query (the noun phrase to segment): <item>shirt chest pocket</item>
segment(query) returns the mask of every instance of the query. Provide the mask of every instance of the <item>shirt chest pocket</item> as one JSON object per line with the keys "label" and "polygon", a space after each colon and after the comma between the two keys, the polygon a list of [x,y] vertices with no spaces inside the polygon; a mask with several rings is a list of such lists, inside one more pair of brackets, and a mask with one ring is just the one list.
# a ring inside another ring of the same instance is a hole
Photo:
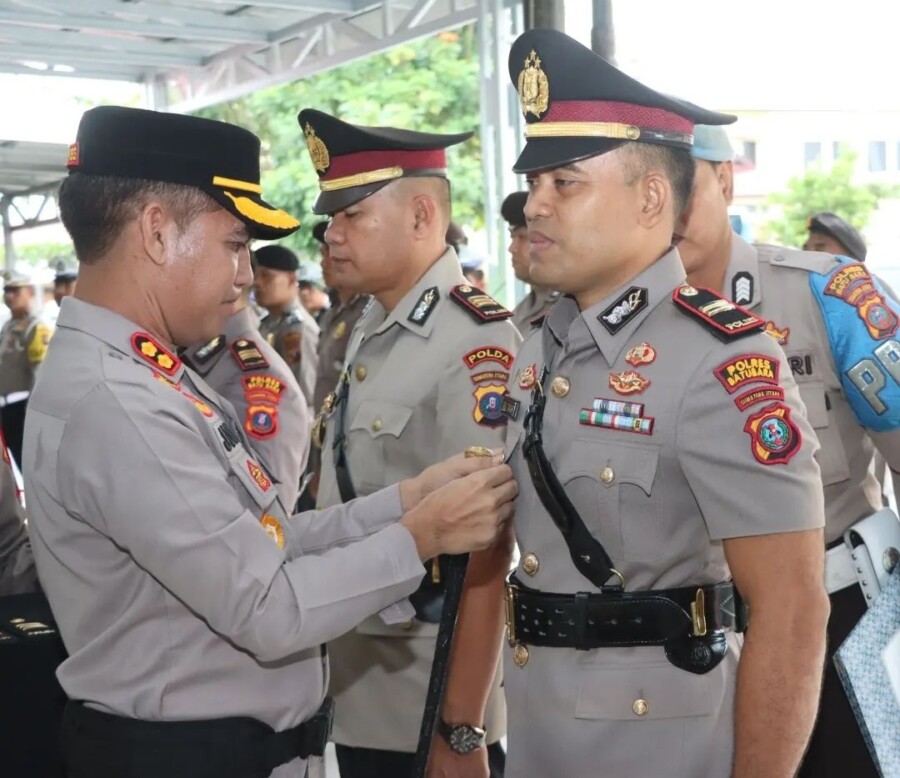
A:
{"label": "shirt chest pocket", "polygon": [[575,439],[561,458],[558,477],[589,528],[607,548],[611,556],[622,556],[625,560],[647,562],[661,558],[666,547],[668,531],[663,522],[663,502],[660,489],[653,490],[658,468],[659,452],[658,447],[613,441]]}
{"label": "shirt chest pocket", "polygon": [[414,409],[410,406],[383,400],[362,400],[348,428],[350,468],[354,483],[368,491],[379,489],[416,473],[409,473],[401,439],[408,426]]}
{"label": "shirt chest pocket", "polygon": [[820,446],[816,458],[821,470],[822,481],[825,486],[847,480],[850,476],[848,460],[837,424],[831,423],[830,414],[827,405],[825,385],[818,381],[809,381],[798,384],[801,398],[807,410],[807,416],[819,440]]}

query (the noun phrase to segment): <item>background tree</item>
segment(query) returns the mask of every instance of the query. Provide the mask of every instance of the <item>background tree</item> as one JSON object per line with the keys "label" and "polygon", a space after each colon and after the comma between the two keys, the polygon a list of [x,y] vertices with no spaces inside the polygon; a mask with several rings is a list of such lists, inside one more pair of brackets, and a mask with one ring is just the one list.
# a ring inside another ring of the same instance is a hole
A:
{"label": "background tree", "polygon": [[[302,108],[313,107],[354,123],[369,125],[391,125],[415,130],[452,133],[478,129],[479,105],[479,68],[474,25],[394,48],[389,51],[293,82],[260,91],[230,103],[202,110],[201,115],[236,123],[254,131],[263,139],[263,183],[265,199],[301,218],[302,228],[283,242],[313,258],[317,256],[309,227],[321,218],[311,215],[311,207],[318,193],[318,184],[296,116]],[[477,133],[468,143],[448,149],[448,162],[453,184],[454,219],[475,229],[483,224],[483,189],[480,142]]]}
{"label": "background tree", "polygon": [[835,213],[861,231],[866,227],[873,212],[877,207],[879,199],[897,195],[897,187],[873,183],[854,183],[857,154],[849,149],[843,149],[829,170],[824,170],[819,166],[809,168],[803,175],[790,179],[784,192],[771,195],[766,202],[771,205],[780,206],[780,216],[765,223],[762,228],[768,239],[785,246],[802,246],[807,236],[807,224],[809,217],[818,212],[827,211]]}

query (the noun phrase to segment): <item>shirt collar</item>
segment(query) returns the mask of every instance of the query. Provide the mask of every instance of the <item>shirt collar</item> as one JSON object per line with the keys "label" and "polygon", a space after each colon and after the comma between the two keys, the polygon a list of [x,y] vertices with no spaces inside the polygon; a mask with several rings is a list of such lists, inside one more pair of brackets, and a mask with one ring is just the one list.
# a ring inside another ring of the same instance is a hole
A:
{"label": "shirt collar", "polygon": [[57,322],[57,328],[80,331],[102,342],[172,380],[179,381],[184,371],[184,365],[176,355],[175,348],[157,338],[136,324],[107,308],[91,304],[71,296],[61,309]]}
{"label": "shirt collar", "polygon": [[731,254],[725,277],[725,287],[722,291],[723,295],[737,304],[745,308],[753,308],[761,302],[761,286],[759,282],[759,267],[757,249],[734,232],[732,236]]}

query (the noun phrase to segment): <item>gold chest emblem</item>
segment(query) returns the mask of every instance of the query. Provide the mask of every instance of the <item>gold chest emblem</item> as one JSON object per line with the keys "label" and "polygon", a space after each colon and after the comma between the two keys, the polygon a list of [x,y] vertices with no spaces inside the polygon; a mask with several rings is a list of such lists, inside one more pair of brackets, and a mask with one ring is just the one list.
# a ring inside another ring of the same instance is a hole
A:
{"label": "gold chest emblem", "polygon": [[315,131],[308,122],[304,129],[307,145],[311,159],[316,170],[322,173],[326,172],[330,164],[330,155],[325,144],[321,139],[317,137]]}
{"label": "gold chest emblem", "polygon": [[549,104],[549,83],[546,75],[541,68],[541,60],[533,49],[525,61],[524,66],[518,77],[517,86],[521,107],[524,114],[531,113],[539,119],[547,109]]}

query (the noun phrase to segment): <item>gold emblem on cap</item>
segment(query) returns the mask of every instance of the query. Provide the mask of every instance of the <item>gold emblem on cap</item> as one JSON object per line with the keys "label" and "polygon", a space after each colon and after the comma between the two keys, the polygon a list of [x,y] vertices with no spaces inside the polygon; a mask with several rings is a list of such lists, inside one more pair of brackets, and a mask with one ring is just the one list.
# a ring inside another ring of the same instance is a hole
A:
{"label": "gold emblem on cap", "polygon": [[546,112],[549,104],[549,83],[546,75],[541,68],[541,60],[533,49],[524,62],[524,68],[518,76],[517,86],[521,107],[524,114],[530,113],[539,118]]}
{"label": "gold emblem on cap", "polygon": [[307,144],[311,159],[316,170],[323,173],[327,170],[330,164],[330,155],[326,146],[322,140],[316,136],[315,131],[308,122],[304,129]]}

